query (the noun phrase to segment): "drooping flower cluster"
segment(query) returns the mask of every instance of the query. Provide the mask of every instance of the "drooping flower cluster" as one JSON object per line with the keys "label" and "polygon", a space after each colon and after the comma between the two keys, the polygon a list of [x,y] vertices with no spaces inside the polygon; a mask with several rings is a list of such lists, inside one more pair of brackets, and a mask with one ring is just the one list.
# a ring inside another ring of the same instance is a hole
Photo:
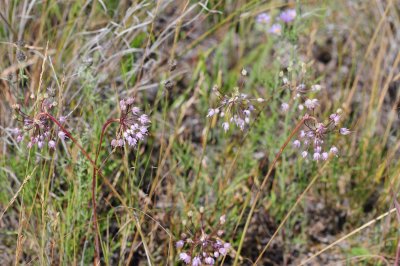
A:
{"label": "drooping flower cluster", "polygon": [[[282,33],[282,28],[283,30],[282,24],[278,22],[280,21],[287,24],[288,24],[294,21],[296,17],[296,10],[294,9],[286,9],[280,13],[278,17],[278,21],[274,23],[269,27],[268,32],[275,35],[281,35]],[[268,24],[271,22],[271,18],[269,14],[265,13],[260,13],[256,18],[256,22],[263,25]]]}
{"label": "drooping flower cluster", "polygon": [[292,144],[294,148],[298,149],[302,149],[301,155],[303,158],[307,158],[311,157],[311,159],[318,162],[321,161],[325,161],[331,156],[339,156],[339,151],[337,147],[333,146],[327,147],[325,141],[328,135],[335,132],[338,132],[342,135],[347,135],[351,133],[347,128],[341,128],[337,130],[340,121],[341,111],[339,109],[337,113],[331,114],[327,122],[323,123],[313,116],[306,114],[304,118],[304,125],[306,128],[305,130],[301,130],[298,139],[294,140]]}
{"label": "drooping flower cluster", "polygon": [[121,115],[119,121],[119,126],[116,138],[111,141],[111,145],[114,147],[122,147],[126,144],[131,147],[135,147],[139,141],[143,141],[148,134],[148,128],[150,124],[150,120],[149,117],[141,112],[140,108],[133,106],[134,98],[128,98],[120,101]]}
{"label": "drooping flower cluster", "polygon": [[[29,134],[29,140],[27,144],[27,148],[31,148],[36,145],[40,150],[47,144],[48,148],[52,149],[56,149],[56,140],[55,133],[53,129],[54,122],[50,119],[47,112],[55,106],[57,105],[52,96],[47,93],[41,96],[39,112],[31,116],[24,112],[19,104],[15,104],[13,107],[15,113],[13,118],[22,124],[22,127],[17,127],[12,130],[11,131],[15,137],[18,143],[23,141],[26,134]],[[66,134],[61,130],[57,132],[58,138],[63,140],[66,138]],[[60,118],[60,123],[62,123],[62,118]]]}
{"label": "drooping flower cluster", "polygon": [[[200,221],[201,227],[194,230],[188,230],[188,234],[184,233],[181,235],[181,239],[176,242],[176,248],[179,249],[179,260],[183,261],[186,264],[190,264],[193,266],[210,265],[214,265],[218,259],[227,255],[231,246],[228,242],[224,242],[219,238],[223,236],[224,232],[222,228],[225,223],[225,215],[220,217],[218,225],[211,233],[207,234],[203,224],[203,216],[204,208],[200,207]],[[189,212],[188,216],[189,216],[191,225],[195,228],[193,221],[193,213]],[[184,221],[184,225],[186,225],[186,221]]]}

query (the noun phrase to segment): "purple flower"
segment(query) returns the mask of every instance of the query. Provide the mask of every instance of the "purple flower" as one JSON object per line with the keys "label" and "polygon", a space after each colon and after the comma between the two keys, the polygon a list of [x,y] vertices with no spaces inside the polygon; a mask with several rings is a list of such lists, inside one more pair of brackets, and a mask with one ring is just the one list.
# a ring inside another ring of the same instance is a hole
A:
{"label": "purple flower", "polygon": [[335,114],[331,114],[330,117],[329,117],[332,122],[336,125],[338,125],[340,120],[340,115],[336,113]]}
{"label": "purple flower", "polygon": [[286,23],[290,23],[291,22],[295,19],[296,15],[296,10],[294,9],[288,9],[282,12],[281,13],[279,17],[280,19],[281,20]]}
{"label": "purple flower", "polygon": [[180,256],[180,261],[181,259],[184,263],[185,261],[185,264],[189,264],[191,261],[191,257],[186,253],[180,253],[179,258]]}
{"label": "purple flower", "polygon": [[281,105],[281,109],[283,113],[286,113],[289,109],[289,104],[287,103],[282,103]]}
{"label": "purple flower", "polygon": [[298,148],[300,147],[301,143],[300,141],[296,139],[296,140],[293,141],[293,147]]}
{"label": "purple flower", "polygon": [[23,135],[18,135],[16,139],[16,140],[18,143],[22,141],[23,139]]}
{"label": "purple flower", "polygon": [[322,160],[326,161],[328,159],[329,155],[327,152],[323,152],[322,155]]}
{"label": "purple flower", "polygon": [[268,24],[270,21],[270,16],[266,13],[263,13],[259,14],[256,18],[256,22],[262,24]]}
{"label": "purple flower", "polygon": [[307,151],[303,151],[301,154],[303,158],[306,158],[308,154],[308,152]]}
{"label": "purple flower", "polygon": [[178,248],[182,248],[184,245],[184,241],[182,240],[180,240],[176,242],[176,247]]}
{"label": "purple flower", "polygon": [[58,136],[61,140],[65,140],[66,136],[65,132],[61,131],[59,131]]}
{"label": "purple flower", "polygon": [[273,24],[269,30],[268,32],[276,35],[281,35],[282,31],[282,26],[279,24]]}
{"label": "purple flower", "polygon": [[48,143],[49,148],[54,149],[55,149],[56,145],[56,142],[54,140],[50,140]]}
{"label": "purple flower", "polygon": [[223,248],[221,248],[218,250],[221,255],[225,256],[227,254],[227,250],[226,249],[222,247]]}
{"label": "purple flower", "polygon": [[204,260],[205,263],[209,265],[214,265],[215,261],[212,257],[206,257]]}
{"label": "purple flower", "polygon": [[207,116],[207,117],[211,117],[215,115],[216,113],[216,111],[214,111],[218,109],[212,109],[213,108],[209,109]]}
{"label": "purple flower", "polygon": [[306,108],[310,110],[315,109],[318,105],[319,104],[317,99],[307,99],[304,104]]}
{"label": "purple flower", "polygon": [[132,107],[132,114],[136,115],[136,114],[140,113],[141,109],[140,111],[140,108],[136,107]]}
{"label": "purple flower", "polygon": [[317,152],[316,151],[313,155],[313,160],[318,161],[321,159],[321,154]]}
{"label": "purple flower", "polygon": [[111,146],[115,148],[116,147],[123,147],[125,143],[131,147],[135,147],[139,140],[144,140],[148,132],[148,127],[150,123],[150,119],[146,114],[142,114],[138,107],[133,106],[134,99],[129,97],[128,99],[120,101],[121,115],[119,121],[120,124],[117,133],[117,138],[111,141]]}
{"label": "purple flower", "polygon": [[349,135],[351,132],[349,129],[345,128],[340,128],[339,132],[341,133],[339,134],[345,135]]}
{"label": "purple flower", "polygon": [[197,257],[194,257],[192,262],[192,266],[201,266],[202,264],[200,257],[196,256]]}
{"label": "purple flower", "polygon": [[337,148],[338,147],[332,146],[330,150],[330,154],[331,153],[334,155],[338,155],[338,151],[339,152]]}
{"label": "purple flower", "polygon": [[59,122],[62,124],[66,122],[66,117],[64,116],[60,116],[59,118]]}
{"label": "purple flower", "polygon": [[115,139],[114,138],[111,142],[111,146],[113,147],[117,147],[117,140]]}
{"label": "purple flower", "polygon": [[39,149],[43,149],[42,148],[44,144],[43,141],[38,141],[37,144]]}
{"label": "purple flower", "polygon": [[40,150],[47,144],[49,145],[49,148],[53,148],[52,145],[52,138],[53,126],[54,124],[47,114],[48,111],[54,106],[54,102],[49,98],[44,98],[41,103],[39,103],[40,108],[39,112],[31,116],[27,114],[21,110],[21,106],[17,104],[13,106],[15,113],[15,119],[19,122],[23,124],[22,130],[18,127],[11,130],[11,133],[16,135],[16,142],[20,142],[23,141],[25,133],[30,132],[30,140],[27,145],[28,148],[32,148],[35,143]]}

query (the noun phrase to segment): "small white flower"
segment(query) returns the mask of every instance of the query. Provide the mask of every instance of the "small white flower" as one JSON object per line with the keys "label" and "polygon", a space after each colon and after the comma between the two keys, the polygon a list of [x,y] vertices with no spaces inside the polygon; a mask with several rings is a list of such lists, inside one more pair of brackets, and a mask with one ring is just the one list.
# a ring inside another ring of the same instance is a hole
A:
{"label": "small white flower", "polygon": [[16,140],[18,143],[22,141],[23,139],[23,135],[18,135],[16,139]]}
{"label": "small white flower", "polygon": [[264,102],[264,99],[262,98],[257,98],[257,101],[260,102]]}
{"label": "small white flower", "polygon": [[322,155],[322,160],[326,161],[328,159],[329,155],[327,152],[323,152]]}
{"label": "small white flower", "polygon": [[304,104],[306,108],[310,110],[315,109],[318,105],[318,100],[316,99],[307,99]]}
{"label": "small white flower", "polygon": [[337,148],[338,147],[332,146],[330,150],[330,154],[331,153],[335,155],[338,155],[338,151],[339,152]]}
{"label": "small white flower", "polygon": [[338,125],[340,121],[340,115],[336,113],[335,114],[331,114],[329,118],[333,121],[335,125]]}
{"label": "small white flower", "polygon": [[179,258],[180,256],[180,261],[181,259],[184,263],[185,261],[185,264],[189,264],[191,261],[191,257],[186,253],[180,253]]}
{"label": "small white flower", "polygon": [[287,103],[282,103],[281,106],[281,110],[284,114],[285,113],[289,110],[289,104]]}
{"label": "small white flower", "polygon": [[215,109],[209,109],[207,116],[207,117],[211,117],[214,116],[215,112]]}
{"label": "small white flower", "polygon": [[61,140],[65,140],[66,136],[66,135],[63,131],[59,131],[58,136]]}
{"label": "small white flower", "polygon": [[132,114],[136,115],[137,114],[141,112],[139,111],[141,111],[139,107],[132,107],[132,111],[131,109],[132,113]]}
{"label": "small white flower", "polygon": [[221,255],[225,256],[227,253],[227,249],[224,247],[220,248],[218,249],[220,250],[218,250]]}
{"label": "small white flower", "polygon": [[316,151],[313,155],[313,160],[318,161],[320,160],[321,156],[321,154],[317,152]]}
{"label": "small white flower", "polygon": [[303,151],[301,154],[303,158],[306,158],[308,154],[308,152],[307,151]]}
{"label": "small white flower", "polygon": [[38,143],[37,144],[39,149],[41,149],[42,148],[44,143],[42,141],[38,141]]}
{"label": "small white flower", "polygon": [[222,122],[222,126],[225,132],[227,132],[229,129],[229,123],[228,122],[224,122],[223,124]]}
{"label": "small white flower", "polygon": [[192,266],[201,266],[202,262],[201,264],[201,260],[200,257],[196,256],[197,257],[194,257],[192,262]]}
{"label": "small white flower", "polygon": [[316,84],[314,85],[312,85],[311,88],[312,91],[320,91],[322,87],[320,86],[322,85]]}
{"label": "small white flower", "polygon": [[223,225],[226,221],[226,215],[222,215],[219,220],[220,220],[220,224]]}
{"label": "small white flower", "polygon": [[340,130],[340,134],[345,135],[347,135],[351,133],[351,131],[349,129],[345,128],[341,128]]}
{"label": "small white flower", "polygon": [[206,257],[204,260],[205,263],[209,265],[214,265],[215,261],[212,257]]}
{"label": "small white flower", "polygon": [[298,148],[300,147],[301,143],[300,141],[296,139],[296,140],[293,141],[293,147]]}
{"label": "small white flower", "polygon": [[316,146],[315,149],[316,154],[317,153],[321,153],[322,149],[322,147],[320,146]]}
{"label": "small white flower", "polygon": [[55,149],[56,145],[56,142],[54,140],[50,140],[48,143],[49,148],[54,149]]}

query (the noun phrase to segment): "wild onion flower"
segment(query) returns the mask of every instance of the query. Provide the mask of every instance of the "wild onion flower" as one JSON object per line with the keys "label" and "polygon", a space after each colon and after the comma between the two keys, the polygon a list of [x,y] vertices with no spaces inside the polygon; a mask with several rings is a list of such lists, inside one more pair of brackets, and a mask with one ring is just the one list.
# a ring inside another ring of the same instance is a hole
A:
{"label": "wild onion flower", "polygon": [[[55,132],[56,131],[53,127],[54,123],[52,119],[48,115],[48,111],[49,111],[58,104],[52,99],[52,95],[47,93],[39,98],[41,98],[39,105],[39,112],[32,115],[30,115],[22,110],[21,106],[18,104],[13,105],[14,113],[14,119],[22,124],[20,127],[15,128],[12,132],[15,136],[17,142],[21,142],[25,139],[25,135],[29,135],[28,140],[27,147],[30,148],[34,147],[35,145],[40,149],[44,148],[47,144],[48,149],[56,149]],[[59,138],[64,139],[66,134],[63,131],[59,131],[58,134]],[[52,91],[48,89],[50,93],[52,93]],[[63,138],[60,137],[62,134]]]}
{"label": "wild onion flower", "polygon": [[271,18],[270,17],[267,13],[263,13],[259,14],[256,18],[256,22],[262,24],[267,24],[269,23]]}
{"label": "wild onion flower", "polygon": [[[306,114],[304,119],[304,125],[306,129],[300,131],[298,138],[293,141],[292,146],[296,149],[301,149],[303,150],[301,154],[302,158],[307,158],[310,154],[312,159],[317,162],[322,161],[328,161],[329,155],[338,156],[339,152],[336,146],[327,147],[325,142],[328,135],[332,133],[337,132],[336,129],[339,123],[341,110],[339,109],[337,113],[331,114],[327,122],[325,123],[320,122],[316,117]],[[339,130],[339,134],[346,135],[350,134],[350,131],[346,128],[342,128]]]}
{"label": "wild onion flower", "polygon": [[282,31],[282,26],[280,24],[274,23],[276,24],[273,24],[270,28],[268,32],[276,35],[281,35]]}
{"label": "wild onion flower", "polygon": [[298,103],[298,109],[302,112],[305,108],[311,111],[318,107],[319,103],[318,99],[310,97],[318,93],[322,88],[322,86],[318,84],[307,84],[306,79],[307,69],[307,65],[303,62],[293,63],[295,62],[290,62],[286,69],[286,74],[282,71],[278,74],[281,79],[281,90],[287,90],[290,94],[290,101],[286,101],[281,104],[281,112],[286,113],[294,103]]}
{"label": "wild onion flower", "polygon": [[[254,104],[262,103],[265,100],[261,98],[249,98],[248,95],[239,92],[239,87],[235,87],[233,92],[230,96],[224,95],[220,92],[216,86],[214,86],[213,91],[217,96],[219,100],[219,105],[215,108],[210,108],[206,116],[210,118],[219,116],[224,121],[220,124],[222,128],[226,133],[231,127],[231,125],[235,126],[243,131],[247,128],[250,123],[252,115],[255,110]],[[242,71],[242,75],[246,75],[247,71]]]}
{"label": "wild onion flower", "polygon": [[294,21],[294,20],[296,16],[296,10],[294,9],[288,9],[284,11],[279,15],[280,20],[281,20],[286,23],[290,23],[290,22]]}
{"label": "wild onion flower", "polygon": [[128,98],[120,101],[121,115],[119,121],[119,126],[116,138],[111,141],[111,145],[114,147],[122,147],[126,144],[131,147],[135,147],[139,141],[143,141],[148,134],[148,128],[150,124],[150,118],[145,114],[143,114],[139,108],[133,105],[134,101],[134,98]]}
{"label": "wild onion flower", "polygon": [[[196,227],[192,219],[193,214],[190,211],[189,216],[192,227],[187,234],[183,233],[180,240],[176,242],[176,246],[180,251],[179,256],[179,260],[183,261],[185,264],[198,265],[214,265],[218,259],[227,255],[231,246],[229,243],[223,242],[220,238],[224,232],[222,228],[225,222],[225,215],[221,216],[217,226],[211,233],[207,234],[203,224],[204,224],[203,217],[204,208],[200,208],[200,228]],[[183,225],[186,225],[185,220]]]}

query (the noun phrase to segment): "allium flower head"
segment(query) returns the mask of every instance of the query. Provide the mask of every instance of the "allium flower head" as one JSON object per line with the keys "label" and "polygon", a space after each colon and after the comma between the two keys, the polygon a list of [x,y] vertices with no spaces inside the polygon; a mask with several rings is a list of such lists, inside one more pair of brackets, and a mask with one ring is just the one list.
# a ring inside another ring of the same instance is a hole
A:
{"label": "allium flower head", "polygon": [[133,98],[128,98],[120,101],[119,103],[121,111],[121,115],[119,121],[119,127],[117,133],[117,137],[111,141],[111,146],[116,147],[122,147],[126,144],[131,147],[135,147],[139,141],[143,141],[148,134],[148,128],[150,123],[150,119],[146,114],[142,114],[138,107],[133,106],[134,100]]}
{"label": "allium flower head", "polygon": [[[311,148],[311,156],[313,160],[317,162],[321,161],[325,161],[329,159],[329,154],[336,156],[338,155],[338,149],[334,146],[327,149],[325,142],[328,135],[336,132],[339,114],[334,114],[330,115],[328,122],[325,123],[319,122],[317,118],[313,116],[306,114],[304,124],[307,130],[301,130],[299,134],[299,139],[294,141],[293,146],[298,149],[301,145],[305,148],[301,154],[302,158],[307,158]],[[347,129],[341,127],[340,132],[343,135],[347,135],[350,131]]]}
{"label": "allium flower head", "polygon": [[[206,233],[206,229],[204,227],[204,221],[203,212],[199,212],[200,218],[200,228],[197,228],[192,219],[191,224],[195,227],[189,230],[187,234],[182,234],[180,240],[176,242],[176,247],[181,248],[184,246],[183,243],[187,243],[183,251],[180,253],[179,258],[187,264],[192,262],[192,265],[214,265],[217,259],[222,256],[226,256],[229,251],[231,246],[229,243],[225,243],[218,238],[223,234],[222,227],[226,221],[225,215],[221,215],[218,226],[214,230],[210,230],[210,233]],[[193,214],[192,212],[187,216],[191,219],[193,218]]]}
{"label": "allium flower head", "polygon": [[219,105],[215,108],[210,108],[206,116],[210,118],[218,116],[224,120],[221,124],[222,129],[226,132],[231,128],[231,125],[235,126],[243,131],[247,128],[250,123],[252,115],[255,109],[253,104],[257,104],[261,103],[260,98],[249,98],[246,94],[240,93],[238,87],[234,88],[234,92],[230,96],[224,95],[214,86],[214,91],[219,99]]}
{"label": "allium flower head", "polygon": [[284,11],[279,15],[279,17],[283,22],[288,23],[292,22],[295,19],[296,15],[296,10],[294,9],[288,9]]}
{"label": "allium flower head", "polygon": [[[38,96],[39,102],[38,112],[31,115],[23,111],[19,104],[15,104],[13,107],[15,113],[14,116],[15,120],[21,124],[20,128],[16,128],[11,131],[15,136],[17,142],[22,142],[25,135],[29,134],[29,140],[26,147],[31,148],[36,145],[39,149],[44,148],[46,143],[49,149],[56,149],[56,143],[54,140],[56,128],[54,128],[54,123],[47,114],[50,110],[58,104],[54,101],[53,94],[54,92],[50,89],[48,89],[48,93]],[[62,131],[59,131],[57,135],[62,134],[66,134]]]}

